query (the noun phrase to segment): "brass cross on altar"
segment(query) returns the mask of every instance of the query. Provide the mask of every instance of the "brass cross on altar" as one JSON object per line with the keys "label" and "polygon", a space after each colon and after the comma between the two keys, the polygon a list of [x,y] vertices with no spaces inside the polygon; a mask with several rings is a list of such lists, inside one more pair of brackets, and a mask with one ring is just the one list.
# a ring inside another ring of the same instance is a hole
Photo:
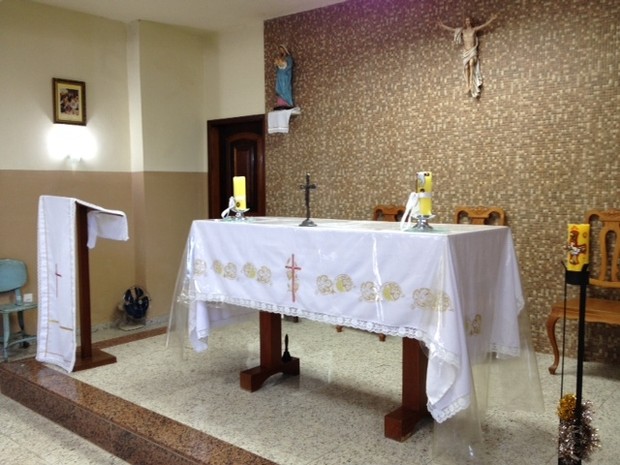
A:
{"label": "brass cross on altar", "polygon": [[300,185],[300,189],[304,189],[305,191],[306,218],[299,226],[310,227],[317,226],[310,218],[310,190],[313,190],[317,188],[316,184],[310,184],[310,176],[309,172],[306,176],[306,181],[305,185]]}

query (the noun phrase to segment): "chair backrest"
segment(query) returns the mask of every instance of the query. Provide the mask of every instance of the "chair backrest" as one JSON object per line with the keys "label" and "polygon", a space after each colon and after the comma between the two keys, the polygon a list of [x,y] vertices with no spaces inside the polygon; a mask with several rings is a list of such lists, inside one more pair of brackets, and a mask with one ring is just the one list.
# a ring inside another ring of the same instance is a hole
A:
{"label": "chair backrest", "polygon": [[21,261],[12,259],[0,259],[0,292],[7,292],[17,290],[24,286],[27,280],[27,271],[25,263]]}
{"label": "chair backrest", "polygon": [[404,206],[392,205],[378,205],[374,207],[373,214],[373,221],[400,221],[406,210]]}
{"label": "chair backrest", "polygon": [[[590,279],[590,284],[601,287],[607,288],[620,289],[620,209],[614,209],[604,210],[595,209],[587,211],[585,221],[591,225],[590,256],[590,268],[591,272]],[[594,241],[595,237],[598,232],[598,240]]]}
{"label": "chair backrest", "polygon": [[480,224],[504,226],[506,225],[506,215],[504,210],[500,207],[468,206],[460,206],[455,209],[454,223]]}

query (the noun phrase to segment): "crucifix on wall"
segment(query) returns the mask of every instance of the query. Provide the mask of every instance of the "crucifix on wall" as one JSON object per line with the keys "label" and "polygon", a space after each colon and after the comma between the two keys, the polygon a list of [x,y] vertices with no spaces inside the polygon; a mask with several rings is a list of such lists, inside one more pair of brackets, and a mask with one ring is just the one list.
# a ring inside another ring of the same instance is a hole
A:
{"label": "crucifix on wall", "polygon": [[439,26],[454,33],[454,42],[459,45],[463,44],[463,53],[462,51],[464,77],[466,82],[466,92],[470,94],[474,98],[479,97],[482,84],[482,75],[478,58],[478,39],[476,33],[488,25],[498,17],[494,13],[489,20],[482,24],[474,27],[471,23],[470,17],[465,18],[464,27],[458,27],[454,28],[438,22]]}

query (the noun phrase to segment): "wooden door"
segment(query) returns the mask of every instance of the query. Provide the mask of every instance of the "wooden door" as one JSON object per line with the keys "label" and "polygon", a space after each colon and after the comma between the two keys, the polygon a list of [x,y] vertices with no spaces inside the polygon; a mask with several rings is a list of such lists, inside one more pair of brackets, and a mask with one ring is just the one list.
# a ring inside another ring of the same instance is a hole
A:
{"label": "wooden door", "polygon": [[251,116],[209,121],[207,125],[208,132],[209,182],[209,218],[219,218],[223,210],[227,208],[229,199],[232,194],[232,176],[246,176],[246,202],[249,210],[245,215],[254,216],[262,216],[266,215],[265,194],[264,126],[264,114]]}

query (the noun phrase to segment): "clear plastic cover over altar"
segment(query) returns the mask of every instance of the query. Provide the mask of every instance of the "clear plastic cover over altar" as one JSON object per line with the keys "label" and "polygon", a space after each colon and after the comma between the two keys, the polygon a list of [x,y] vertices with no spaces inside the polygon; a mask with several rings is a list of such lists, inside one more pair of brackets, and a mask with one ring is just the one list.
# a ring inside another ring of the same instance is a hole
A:
{"label": "clear plastic cover over altar", "polygon": [[195,221],[192,225],[180,267],[170,317],[168,343],[198,351],[206,350],[210,329],[256,316],[256,311],[272,312],[399,337],[415,338],[421,342],[428,357],[426,388],[427,407],[434,420],[433,449],[434,463],[485,463],[484,443],[481,425],[488,408],[542,410],[542,392],[510,229],[501,226],[435,225],[432,232],[402,232],[397,223],[337,220],[316,220],[317,228],[299,228],[299,218],[254,218],[243,223],[218,220]]}

